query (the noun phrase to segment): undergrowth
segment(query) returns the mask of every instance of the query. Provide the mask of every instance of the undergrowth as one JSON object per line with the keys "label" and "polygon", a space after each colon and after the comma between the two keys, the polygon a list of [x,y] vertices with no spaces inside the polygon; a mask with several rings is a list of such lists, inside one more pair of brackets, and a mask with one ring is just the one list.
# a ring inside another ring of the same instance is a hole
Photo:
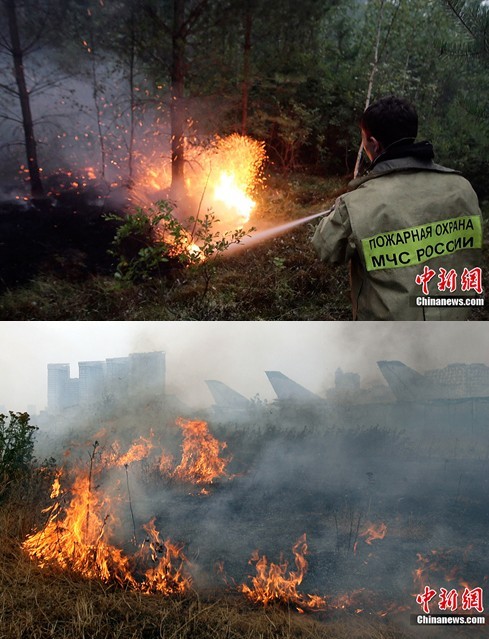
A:
{"label": "undergrowth", "polygon": [[[244,235],[215,236],[212,217],[202,218],[199,228],[210,259],[199,263],[197,257],[186,254],[184,261],[161,251],[158,245],[144,243],[156,231],[153,222],[136,216],[115,238],[113,249],[113,273],[88,273],[79,278],[80,267],[77,262],[75,278],[73,265],[44,269],[24,285],[7,287],[0,297],[0,319],[15,320],[271,320],[351,320],[351,308],[348,266],[333,267],[319,262],[310,241],[317,221],[296,227],[285,234],[239,252],[225,253],[229,245],[240,241]],[[287,177],[269,176],[266,189],[258,194],[257,208],[251,223],[259,228],[275,225],[326,209],[345,188],[345,182],[337,178],[327,179],[297,174]],[[128,258],[126,233],[132,230],[143,234],[132,248],[136,260]],[[470,320],[488,320],[489,304],[471,310]],[[483,282],[489,269],[487,248],[483,253]],[[173,230],[178,242],[186,241],[179,227]],[[482,207],[485,219],[489,218],[489,206],[486,202]],[[485,247],[489,240],[489,225],[485,223]],[[154,219],[156,224],[159,215],[167,215],[168,211],[161,211]]]}

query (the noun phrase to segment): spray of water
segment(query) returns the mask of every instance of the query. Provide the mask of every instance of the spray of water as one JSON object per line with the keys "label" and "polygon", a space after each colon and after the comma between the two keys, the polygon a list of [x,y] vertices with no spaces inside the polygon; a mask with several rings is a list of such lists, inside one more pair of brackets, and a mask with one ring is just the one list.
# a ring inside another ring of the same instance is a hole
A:
{"label": "spray of water", "polygon": [[227,251],[227,254],[233,253],[250,248],[267,240],[278,236],[285,233],[291,229],[306,223],[316,218],[330,214],[333,208],[313,214],[282,224],[266,229],[255,234],[253,236],[244,238],[239,244],[235,244],[229,247]]}

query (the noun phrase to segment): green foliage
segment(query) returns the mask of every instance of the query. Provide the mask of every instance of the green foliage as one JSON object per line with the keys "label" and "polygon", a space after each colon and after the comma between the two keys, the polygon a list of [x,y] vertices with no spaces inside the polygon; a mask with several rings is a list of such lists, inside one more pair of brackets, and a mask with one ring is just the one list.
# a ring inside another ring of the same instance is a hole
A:
{"label": "green foliage", "polygon": [[453,45],[454,44],[447,42],[443,42],[443,51],[449,54],[456,55],[480,56],[489,61],[489,41],[487,36],[489,28],[489,8],[486,2],[483,3],[479,0],[443,0],[448,12],[455,17],[465,32],[467,37],[467,41]]}
{"label": "green foliage", "polygon": [[[161,274],[163,267],[169,263],[171,256],[171,246],[165,241],[161,231],[162,222],[172,225],[176,222],[171,214],[171,206],[166,202],[157,202],[158,211],[151,209],[146,212],[141,208],[137,208],[135,212],[127,216],[117,230],[109,253],[117,259],[115,278],[122,280],[136,282],[151,279],[156,275]],[[108,221],[121,221],[120,217],[114,214],[105,216]],[[174,231],[178,238],[178,225]]]}
{"label": "green foliage", "polygon": [[1,483],[5,486],[13,480],[18,478],[28,471],[33,460],[34,436],[37,427],[29,423],[30,417],[28,413],[14,412],[10,411],[8,416],[4,414],[0,414],[0,477]]}
{"label": "green foliage", "polygon": [[[190,216],[183,225],[172,213],[173,207],[168,201],[161,200],[155,203],[155,208],[144,209],[138,208],[135,213],[129,215],[116,231],[110,254],[117,259],[116,278],[134,283],[153,280],[174,269],[193,268],[201,272],[208,283],[213,271],[213,261],[232,245],[238,243],[247,235],[247,231],[239,229],[223,233],[215,228],[219,221],[214,214],[208,212],[203,216]],[[121,220],[114,214],[106,216],[107,220]]]}

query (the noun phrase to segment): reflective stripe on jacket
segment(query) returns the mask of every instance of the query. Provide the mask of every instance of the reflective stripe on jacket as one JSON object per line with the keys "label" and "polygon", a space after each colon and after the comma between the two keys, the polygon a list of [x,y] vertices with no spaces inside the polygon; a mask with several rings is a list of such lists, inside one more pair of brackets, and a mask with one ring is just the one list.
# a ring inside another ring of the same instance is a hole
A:
{"label": "reflective stripe on jacket", "polygon": [[482,220],[477,197],[469,182],[458,173],[433,163],[406,157],[379,162],[369,174],[350,183],[348,192],[337,199],[333,212],[319,223],[312,240],[321,260],[334,264],[350,262],[353,317],[359,320],[462,320],[467,318],[469,307],[416,306],[415,299],[422,295],[422,286],[415,282],[426,266],[438,276],[454,269],[458,277],[456,292],[437,290],[438,278],[433,278],[429,285],[430,295],[454,295],[458,297],[474,296],[474,290],[461,291],[461,276],[464,270],[480,266],[480,250],[482,246]]}

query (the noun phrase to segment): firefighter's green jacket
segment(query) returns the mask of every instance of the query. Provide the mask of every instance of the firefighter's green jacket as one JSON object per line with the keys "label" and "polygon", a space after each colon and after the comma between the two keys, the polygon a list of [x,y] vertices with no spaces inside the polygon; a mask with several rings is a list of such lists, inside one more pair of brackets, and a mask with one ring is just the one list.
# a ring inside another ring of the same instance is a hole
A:
{"label": "firefighter's green jacket", "polygon": [[[481,266],[480,251],[482,244],[481,215],[476,194],[468,181],[455,171],[416,157],[399,157],[378,162],[368,174],[350,183],[348,192],[338,198],[332,212],[319,223],[312,240],[321,260],[334,264],[350,263],[353,318],[359,320],[465,320],[471,306],[416,306],[416,300],[424,299],[422,281],[415,278],[424,274],[430,296],[474,297],[477,272],[473,270]],[[448,290],[447,283],[453,285],[453,270],[456,274],[456,291]],[[467,291],[462,291],[463,275]]]}

